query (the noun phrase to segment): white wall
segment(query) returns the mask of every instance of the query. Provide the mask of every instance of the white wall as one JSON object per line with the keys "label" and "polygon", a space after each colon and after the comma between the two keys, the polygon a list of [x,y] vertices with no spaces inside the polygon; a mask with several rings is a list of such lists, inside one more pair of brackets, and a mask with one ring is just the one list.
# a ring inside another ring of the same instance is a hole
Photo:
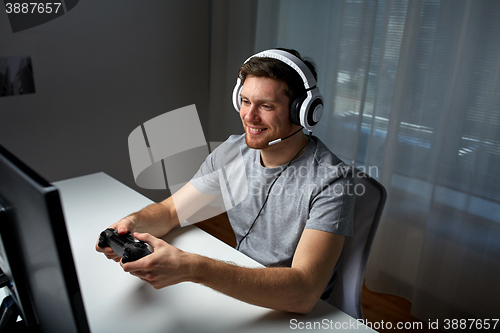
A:
{"label": "white wall", "polygon": [[231,96],[234,88],[239,67],[246,59],[257,51],[254,47],[255,41],[256,15],[259,2],[252,0],[213,0],[212,5],[211,35],[210,92],[210,101],[208,131],[208,135],[211,141],[223,141],[233,134],[243,134],[243,129],[239,115],[235,110],[232,104]]}
{"label": "white wall", "polygon": [[191,104],[196,104],[203,125],[208,123],[210,0],[184,1],[85,0],[79,2],[75,8],[61,17],[45,24],[22,32],[12,33],[5,11],[0,11],[0,56],[32,56],[36,93],[31,95],[2,97],[0,101],[0,143],[51,182],[99,171],[103,171],[155,200],[161,200],[167,192],[141,190],[135,186],[129,161],[127,140],[129,133],[143,122],[163,113]]}

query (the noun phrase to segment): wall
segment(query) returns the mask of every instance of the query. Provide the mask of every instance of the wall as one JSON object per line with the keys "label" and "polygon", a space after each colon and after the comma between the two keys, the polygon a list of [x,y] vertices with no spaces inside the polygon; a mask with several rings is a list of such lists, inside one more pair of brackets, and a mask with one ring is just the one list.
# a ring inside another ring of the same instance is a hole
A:
{"label": "wall", "polygon": [[210,99],[208,133],[209,141],[225,141],[230,135],[243,133],[243,129],[239,115],[233,107],[231,97],[234,88],[239,67],[247,58],[256,52],[254,46],[255,42],[256,16],[259,2],[254,0],[214,0],[212,4],[211,25],[211,37],[210,41],[211,51],[210,74]]}
{"label": "wall", "polygon": [[0,56],[32,56],[36,94],[0,98],[0,143],[50,181],[54,181],[96,172],[103,171],[154,200],[159,200],[168,195],[167,191],[152,191],[139,189],[134,182],[129,159],[127,138],[131,131],[145,121],[171,110],[195,103],[203,125],[208,123],[210,1],[179,1],[81,0],[75,8],[59,18],[37,27],[12,34],[5,11],[0,11]]}

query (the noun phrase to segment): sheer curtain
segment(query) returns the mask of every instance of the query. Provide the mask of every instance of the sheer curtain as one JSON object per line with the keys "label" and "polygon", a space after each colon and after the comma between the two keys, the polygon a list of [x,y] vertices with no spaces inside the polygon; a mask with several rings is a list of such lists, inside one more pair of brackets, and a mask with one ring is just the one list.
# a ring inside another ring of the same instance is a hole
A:
{"label": "sheer curtain", "polygon": [[366,284],[371,290],[402,296],[412,302],[412,314],[421,319],[496,318],[500,312],[500,107],[500,1],[470,0],[447,1],[433,0],[398,1],[394,0],[294,1],[258,1],[255,40],[255,51],[277,46],[294,48],[315,59],[319,72],[319,86],[325,98],[326,111],[315,133],[343,160],[364,169],[386,186],[389,195],[385,211],[373,246],[366,276]]}

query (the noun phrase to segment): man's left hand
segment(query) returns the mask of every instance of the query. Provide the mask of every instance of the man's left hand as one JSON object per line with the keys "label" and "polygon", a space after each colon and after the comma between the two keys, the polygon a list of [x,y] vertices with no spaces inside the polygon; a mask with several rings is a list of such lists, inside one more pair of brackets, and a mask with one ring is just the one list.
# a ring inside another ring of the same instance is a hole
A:
{"label": "man's left hand", "polygon": [[153,247],[154,252],[136,261],[124,263],[120,262],[120,264],[124,270],[148,283],[156,289],[159,289],[185,281],[187,280],[187,266],[186,264],[190,254],[175,247],[162,240],[155,237],[147,233],[134,233],[134,237],[149,244]]}

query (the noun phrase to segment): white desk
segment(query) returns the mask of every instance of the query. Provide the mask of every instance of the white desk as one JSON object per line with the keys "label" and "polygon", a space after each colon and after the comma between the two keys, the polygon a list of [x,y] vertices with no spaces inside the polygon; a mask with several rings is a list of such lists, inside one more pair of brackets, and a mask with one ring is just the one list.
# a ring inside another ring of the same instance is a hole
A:
{"label": "white desk", "polygon": [[[301,330],[299,325],[316,325],[319,331],[332,329],[344,322],[344,328],[353,323],[357,323],[353,318],[320,300],[309,315],[291,314],[250,305],[214,291],[206,287],[192,283],[184,283],[157,290],[140,280],[124,272],[118,264],[105,258],[105,256],[95,251],[95,244],[101,231],[126,215],[152,203],[152,201],[103,173],[89,175],[54,183],[60,189],[65,217],[74,259],[89,323],[93,333],[130,332],[148,333],[153,332],[219,332],[280,332]],[[173,230],[164,240],[183,250],[197,253],[249,267],[260,267],[258,263],[196,227],[192,226]],[[368,328],[355,325],[358,330],[366,331]]]}

